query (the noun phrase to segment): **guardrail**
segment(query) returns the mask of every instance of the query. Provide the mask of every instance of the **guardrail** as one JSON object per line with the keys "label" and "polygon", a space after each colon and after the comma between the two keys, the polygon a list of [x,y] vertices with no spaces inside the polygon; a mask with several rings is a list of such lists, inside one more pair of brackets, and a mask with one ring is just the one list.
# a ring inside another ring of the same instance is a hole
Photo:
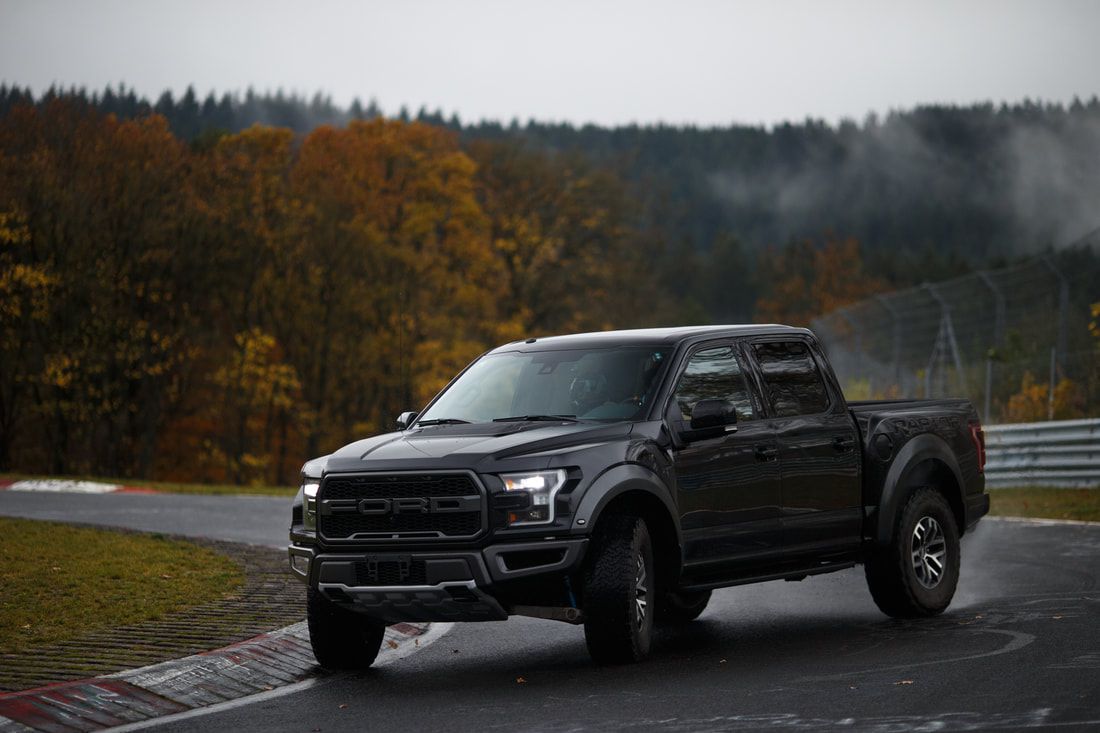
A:
{"label": "guardrail", "polygon": [[1075,420],[996,425],[984,425],[987,456],[985,471],[987,487],[992,488],[1033,485],[1100,488],[1100,419]]}

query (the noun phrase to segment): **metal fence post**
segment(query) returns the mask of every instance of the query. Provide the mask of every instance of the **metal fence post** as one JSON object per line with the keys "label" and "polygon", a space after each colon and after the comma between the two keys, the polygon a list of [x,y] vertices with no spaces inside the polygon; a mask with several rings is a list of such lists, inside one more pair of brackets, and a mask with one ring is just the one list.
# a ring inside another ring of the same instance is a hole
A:
{"label": "metal fence post", "polygon": [[[1064,359],[1066,352],[1067,324],[1069,305],[1069,288],[1068,281],[1060,270],[1049,256],[1044,256],[1041,260],[1045,266],[1053,272],[1059,283],[1059,305],[1057,347],[1058,354]],[[1059,364],[1064,372],[1064,364]]]}
{"label": "metal fence post", "polygon": [[986,361],[985,378],[984,411],[983,409],[983,422],[988,423],[992,420],[990,416],[991,410],[992,369],[992,357],[987,355]]}
{"label": "metal fence post", "polygon": [[1005,310],[1005,300],[1001,291],[986,271],[977,271],[977,275],[992,293],[994,297],[995,314],[994,331],[994,346],[998,347],[1002,346],[1005,334],[1006,325]]}
{"label": "metal fence post", "polygon": [[1048,392],[1048,420],[1053,421],[1054,417],[1055,397],[1056,361],[1056,357],[1057,349],[1052,347],[1050,357],[1049,387]]}
{"label": "metal fence post", "polygon": [[856,362],[856,379],[862,378],[862,369],[864,358],[862,339],[862,329],[847,308],[840,308],[835,313],[846,322],[851,329],[855,339],[855,350],[857,355]]}
{"label": "metal fence post", "polygon": [[901,351],[902,337],[901,322],[898,311],[890,304],[885,295],[876,295],[875,299],[889,314],[891,318],[893,334],[892,353],[892,359],[895,384],[900,391],[901,385]]}
{"label": "metal fence post", "polygon": [[[940,328],[929,364],[930,370],[937,357],[943,359],[945,351],[949,348],[953,359],[959,385],[963,391],[967,392],[966,378],[952,320],[950,307],[933,284],[927,283],[923,286],[932,296],[940,306],[941,312],[941,319]],[[946,389],[947,383],[944,378],[943,383]]]}

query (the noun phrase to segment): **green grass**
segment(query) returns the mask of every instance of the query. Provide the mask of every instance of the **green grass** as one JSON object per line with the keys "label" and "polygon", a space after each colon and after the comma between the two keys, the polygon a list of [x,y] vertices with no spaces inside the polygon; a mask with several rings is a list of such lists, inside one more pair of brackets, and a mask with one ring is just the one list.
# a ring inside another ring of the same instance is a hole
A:
{"label": "green grass", "polygon": [[1100,488],[1088,489],[1076,489],[1037,487],[990,489],[991,516],[1007,516],[1100,521]]}
{"label": "green grass", "polygon": [[36,645],[68,639],[92,630],[145,621],[221,598],[239,589],[244,581],[243,571],[234,561],[207,548],[184,541],[171,540],[158,535],[133,534],[22,519],[0,518],[0,647],[1,654]]}
{"label": "green grass", "polygon": [[170,493],[218,495],[254,495],[294,497],[298,487],[213,484],[168,482],[139,479],[119,479],[85,476],[47,476],[16,474],[0,474],[0,480],[13,481],[28,479],[64,479],[93,481],[142,488],[147,488]]}

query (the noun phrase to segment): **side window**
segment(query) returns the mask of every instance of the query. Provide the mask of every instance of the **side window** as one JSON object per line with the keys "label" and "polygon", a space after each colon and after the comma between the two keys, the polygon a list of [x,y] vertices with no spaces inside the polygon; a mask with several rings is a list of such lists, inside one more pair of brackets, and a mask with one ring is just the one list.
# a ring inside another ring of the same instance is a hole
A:
{"label": "side window", "polygon": [[769,342],[754,344],[754,350],[768,394],[777,417],[818,414],[826,411],[829,406],[829,398],[819,370],[806,344],[799,342]]}
{"label": "side window", "polygon": [[705,399],[717,399],[726,400],[733,404],[739,420],[753,420],[754,412],[750,395],[742,368],[732,347],[724,346],[699,351],[690,357],[686,367],[679,380],[673,397],[685,422],[690,421],[696,403]]}

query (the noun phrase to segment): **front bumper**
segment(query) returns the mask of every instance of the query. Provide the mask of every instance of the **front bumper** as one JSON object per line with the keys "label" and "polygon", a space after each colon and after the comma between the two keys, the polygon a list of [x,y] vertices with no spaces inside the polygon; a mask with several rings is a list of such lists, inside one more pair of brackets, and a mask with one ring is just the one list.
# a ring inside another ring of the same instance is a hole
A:
{"label": "front bumper", "polygon": [[496,544],[482,550],[450,551],[324,553],[305,546],[291,544],[288,548],[291,572],[331,600],[390,623],[404,621],[485,621],[506,619],[510,613],[491,593],[494,585],[512,580],[547,574],[569,574],[580,566],[587,544],[587,538]]}

